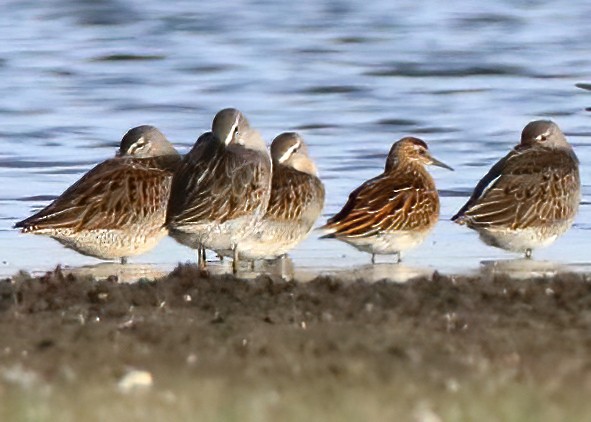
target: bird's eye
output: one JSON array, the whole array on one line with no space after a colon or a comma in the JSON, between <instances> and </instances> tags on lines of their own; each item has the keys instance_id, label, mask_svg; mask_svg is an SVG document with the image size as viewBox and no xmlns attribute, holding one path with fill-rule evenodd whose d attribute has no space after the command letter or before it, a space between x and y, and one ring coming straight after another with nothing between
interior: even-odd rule
<instances>
[{"instance_id":1,"label":"bird's eye","mask_svg":"<svg viewBox=\"0 0 591 422\"><path fill-rule=\"evenodd\" d=\"M421 149L420 151L419 149L419 154L421 155L425 155L426 153L427 152L423 149Z\"/></svg>"},{"instance_id":2,"label":"bird's eye","mask_svg":"<svg viewBox=\"0 0 591 422\"><path fill-rule=\"evenodd\" d=\"M134 149L140 149L146 146L146 141L144 137L141 137L135 142Z\"/></svg>"},{"instance_id":3,"label":"bird's eye","mask_svg":"<svg viewBox=\"0 0 591 422\"><path fill-rule=\"evenodd\" d=\"M547 135L543 134L539 135L536 138L537 141L543 142L547 140Z\"/></svg>"}]
</instances>

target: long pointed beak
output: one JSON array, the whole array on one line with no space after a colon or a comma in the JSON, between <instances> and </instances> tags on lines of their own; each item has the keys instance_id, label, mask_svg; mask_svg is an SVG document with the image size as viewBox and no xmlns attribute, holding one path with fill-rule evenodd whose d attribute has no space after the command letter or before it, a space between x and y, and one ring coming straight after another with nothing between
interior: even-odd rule
<instances>
[{"instance_id":1,"label":"long pointed beak","mask_svg":"<svg viewBox=\"0 0 591 422\"><path fill-rule=\"evenodd\" d=\"M432 156L430 156L431 162L430 164L436 166L441 167L447 169L451 171L454 171L454 169L446 164L436 159Z\"/></svg>"}]
</instances>

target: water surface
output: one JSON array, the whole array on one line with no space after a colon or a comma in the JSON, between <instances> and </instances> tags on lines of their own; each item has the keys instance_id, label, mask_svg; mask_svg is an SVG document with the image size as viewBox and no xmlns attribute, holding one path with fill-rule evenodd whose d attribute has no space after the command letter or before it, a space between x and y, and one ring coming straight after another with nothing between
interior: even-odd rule
<instances>
[{"instance_id":1,"label":"water surface","mask_svg":"<svg viewBox=\"0 0 591 422\"><path fill-rule=\"evenodd\" d=\"M591 93L574 85L591 81L590 3L585 1L505 1L483 4L463 0L447 6L437 1L325 1L275 2L258 0L204 5L194 1L52 0L46 2L8 1L0 15L0 187L0 275L12 274L19 269L47 270L59 263L71 266L96 264L100 261L77 254L44 237L18 234L11 225L48 203L95 164L113 155L120 138L131 127L146 123L158 126L183 153L207 129L216 110L230 106L241 108L268 141L284 130L298 130L307 139L326 186L328 196L322 220L340 209L351 189L380 172L391 144L404 135L416 135L428 141L434 155L457 170L431 169L442 195L441 222L421 248L406 253L405 264L455 273L478 269L480 262L510 258L514 255L482 245L474 232L448 222L488 167L518 142L521 129L530 119L553 118L567 134L582 162L583 202L574 228L549 248L535 252L537 258L580 267L589 261L589 179L591 147ZM368 264L370 257L336 241L319 241L314 234L290 255L298 268L339 269ZM132 261L170 268L178 262L195 259L192 251L167 238L153 251Z\"/></svg>"}]
</instances>

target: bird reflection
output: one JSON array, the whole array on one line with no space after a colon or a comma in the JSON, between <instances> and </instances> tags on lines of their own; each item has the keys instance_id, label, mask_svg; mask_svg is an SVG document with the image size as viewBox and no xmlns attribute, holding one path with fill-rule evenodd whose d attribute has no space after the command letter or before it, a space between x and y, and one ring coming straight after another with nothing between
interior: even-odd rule
<instances>
[{"instance_id":1,"label":"bird reflection","mask_svg":"<svg viewBox=\"0 0 591 422\"><path fill-rule=\"evenodd\" d=\"M71 274L78 277L83 276L89 276L97 280L102 280L110 278L114 278L121 283L129 283L136 282L141 279L153 280L161 278L167 275L171 269L166 267L153 264L132 263L123 265L119 263L111 262L103 262L98 264L78 267L64 268L63 270L65 274Z\"/></svg>"},{"instance_id":2,"label":"bird reflection","mask_svg":"<svg viewBox=\"0 0 591 422\"><path fill-rule=\"evenodd\" d=\"M413 280L426 278L431 280L435 271L431 268L411 266L400 263L378 263L376 264L369 264L352 267L341 270L332 271L325 275L331 275L339 278L345 281L353 281L362 280L366 282L375 282L383 280L398 283L405 283Z\"/></svg>"},{"instance_id":3,"label":"bird reflection","mask_svg":"<svg viewBox=\"0 0 591 422\"><path fill-rule=\"evenodd\" d=\"M533 277L543 277L554 276L559 273L572 272L572 269L563 264L551 261L543 260L535 260L524 258L483 261L481 263L480 273L485 280L498 275L504 275L514 279L529 279Z\"/></svg>"}]
</instances>

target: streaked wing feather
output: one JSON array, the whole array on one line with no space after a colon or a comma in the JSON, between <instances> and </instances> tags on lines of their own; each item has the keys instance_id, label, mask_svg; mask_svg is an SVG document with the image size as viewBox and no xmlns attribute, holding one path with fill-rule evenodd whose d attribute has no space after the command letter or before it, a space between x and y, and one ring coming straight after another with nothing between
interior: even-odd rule
<instances>
[{"instance_id":1,"label":"streaked wing feather","mask_svg":"<svg viewBox=\"0 0 591 422\"><path fill-rule=\"evenodd\" d=\"M165 208L170 186L172 172L158 168L152 160L120 159L111 159L100 164L87 173L53 202L42 210L16 225L26 230L57 229L89 230L98 229L118 229L127 225L143 221L143 218L159 209Z\"/></svg>"},{"instance_id":2,"label":"streaked wing feather","mask_svg":"<svg viewBox=\"0 0 591 422\"><path fill-rule=\"evenodd\" d=\"M487 189L491 189L503 172L507 162L509 160L515 155L515 151L513 150L492 166L485 176L479 181L469 199L459 211L450 220L455 221L464 216L465 212L473 206L485 193Z\"/></svg>"},{"instance_id":3,"label":"streaked wing feather","mask_svg":"<svg viewBox=\"0 0 591 422\"><path fill-rule=\"evenodd\" d=\"M573 154L562 152L545 153L536 150L514 155L506 164L503 174L495 181L493 185L464 212L462 217L468 225L476 227L495 226L517 229L543 225L550 222L573 218L577 206L580 184L576 158Z\"/></svg>"},{"instance_id":4,"label":"streaked wing feather","mask_svg":"<svg viewBox=\"0 0 591 422\"><path fill-rule=\"evenodd\" d=\"M439 214L439 200L434 184L426 172L417 173L401 171L398 175L393 176L384 174L368 181L351 193L347 202L341 211L329 220L323 229L329 230L338 235L355 237L370 236L382 232L388 232L426 228L431 226Z\"/></svg>"},{"instance_id":5,"label":"streaked wing feather","mask_svg":"<svg viewBox=\"0 0 591 422\"><path fill-rule=\"evenodd\" d=\"M317 212L320 212L324 202L325 191L321 182L318 178L286 166L277 166L274 170L272 181L272 189L266 216L281 220L292 221L301 219L308 210L311 205L315 205L319 208Z\"/></svg>"},{"instance_id":6,"label":"streaked wing feather","mask_svg":"<svg viewBox=\"0 0 591 422\"><path fill-rule=\"evenodd\" d=\"M251 214L264 202L268 201L270 178L270 162L263 154L250 150L237 151L230 147L224 151L223 146L215 142L211 142L197 159L185 159L181 165L179 172L175 177L167 221L174 225L195 224L206 221L213 221L222 222L242 216Z\"/></svg>"}]
</instances>

